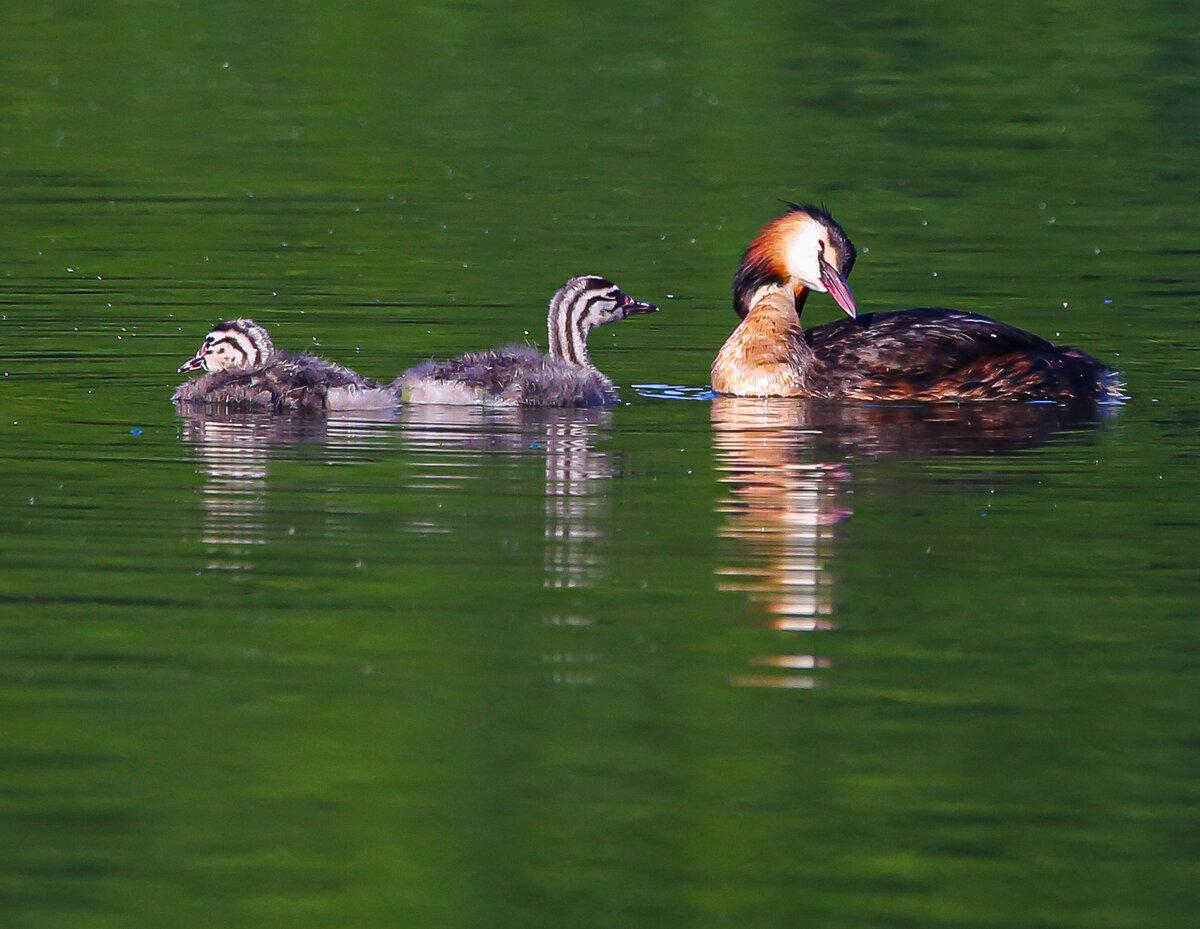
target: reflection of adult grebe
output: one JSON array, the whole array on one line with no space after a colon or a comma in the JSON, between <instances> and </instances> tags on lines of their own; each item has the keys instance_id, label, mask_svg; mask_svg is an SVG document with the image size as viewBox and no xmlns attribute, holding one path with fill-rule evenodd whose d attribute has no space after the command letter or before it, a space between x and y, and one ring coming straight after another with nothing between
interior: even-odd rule
<instances>
[{"instance_id":1,"label":"reflection of adult grebe","mask_svg":"<svg viewBox=\"0 0 1200 929\"><path fill-rule=\"evenodd\" d=\"M720 589L748 592L752 605L772 615L770 626L783 632L798 633L832 629L833 599L829 565L835 526L850 512L838 506L838 489L846 473L840 464L818 462L806 444L811 440L802 404L795 401L728 398L718 397L713 402L714 447L719 481L730 486L728 499L718 503L717 508L727 519L719 534L738 543L729 549L728 564L718 569ZM734 679L737 684L759 686L810 687L817 682L811 675L749 674ZM820 667L827 663L810 654L785 654L752 659L752 663L794 670Z\"/></svg>"},{"instance_id":2,"label":"reflection of adult grebe","mask_svg":"<svg viewBox=\"0 0 1200 929\"><path fill-rule=\"evenodd\" d=\"M842 502L852 474L844 463L847 455L871 457L883 454L995 454L1039 446L1071 432L1094 429L1102 423L1097 408L1043 404L856 404L794 398L748 398L716 397L711 407L715 457L720 482L729 486L729 496L716 504L726 520L720 535L737 543L729 547L719 574L721 589L747 592L751 607L771 614L770 626L784 632L813 632L834 628L833 545L838 524L851 512ZM737 677L735 683L759 686L812 686L816 676L765 672ZM783 654L752 659L754 663L789 670L822 667L822 659L809 654Z\"/></svg>"},{"instance_id":3,"label":"reflection of adult grebe","mask_svg":"<svg viewBox=\"0 0 1200 929\"><path fill-rule=\"evenodd\" d=\"M735 309L744 318L719 351L712 365L712 388L719 393L741 396L790 396L858 400L1092 400L1120 398L1120 382L1114 371L1077 349L1057 346L1038 336L984 316L950 309L924 308L860 316L846 280L856 259L856 248L830 214L813 206L794 206L788 214L767 224L747 248L733 285ZM851 318L802 331L799 317L809 292L828 293Z\"/></svg>"},{"instance_id":4,"label":"reflection of adult grebe","mask_svg":"<svg viewBox=\"0 0 1200 929\"><path fill-rule=\"evenodd\" d=\"M196 355L179 367L178 372L200 371L204 373L186 382L175 391L172 401L192 407L199 405L245 411L297 411L382 409L394 406L397 401L389 389L378 387L352 370L310 354L294 355L277 350L265 328L249 319L240 318L221 323L208 333Z\"/></svg>"},{"instance_id":5,"label":"reflection of adult grebe","mask_svg":"<svg viewBox=\"0 0 1200 929\"><path fill-rule=\"evenodd\" d=\"M453 361L423 363L403 373L391 386L408 403L469 404L480 403L505 406L589 407L612 405L619 400L613 383L592 364L587 347L587 335L593 328L623 320L631 315L657 312L655 305L633 299L609 280L595 276L581 276L570 279L551 299L547 321L550 351L546 356L530 346L511 345L504 348L467 354Z\"/></svg>"}]
</instances>

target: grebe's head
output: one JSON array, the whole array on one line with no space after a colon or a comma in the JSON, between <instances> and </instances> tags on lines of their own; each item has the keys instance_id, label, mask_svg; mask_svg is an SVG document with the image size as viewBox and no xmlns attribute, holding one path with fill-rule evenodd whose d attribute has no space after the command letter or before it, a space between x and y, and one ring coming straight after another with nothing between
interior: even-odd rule
<instances>
[{"instance_id":1,"label":"grebe's head","mask_svg":"<svg viewBox=\"0 0 1200 929\"><path fill-rule=\"evenodd\" d=\"M857 255L854 245L829 213L815 206L790 204L789 212L767 224L749 245L736 274L733 286L734 306L740 317L745 317L754 305L756 293L764 286L787 286L793 288L798 306L802 303L807 291L829 293L848 316L855 317L857 312L855 300L846 281Z\"/></svg>"},{"instance_id":2,"label":"grebe's head","mask_svg":"<svg viewBox=\"0 0 1200 929\"><path fill-rule=\"evenodd\" d=\"M547 320L550 356L573 365L591 366L587 348L587 335L592 328L620 321L631 315L657 312L658 306L633 299L610 280L596 275L584 275L571 278L556 293L550 302Z\"/></svg>"},{"instance_id":3,"label":"grebe's head","mask_svg":"<svg viewBox=\"0 0 1200 929\"><path fill-rule=\"evenodd\" d=\"M241 318L219 323L205 338L196 355L178 368L179 373L200 370L210 372L226 370L248 370L265 364L275 352L274 346L266 330L250 319Z\"/></svg>"},{"instance_id":4,"label":"grebe's head","mask_svg":"<svg viewBox=\"0 0 1200 929\"><path fill-rule=\"evenodd\" d=\"M567 307L574 324L585 330L620 321L631 315L658 312L657 305L636 300L608 279L595 275L583 275L572 278L560 289L551 302L551 316L556 305Z\"/></svg>"}]
</instances>

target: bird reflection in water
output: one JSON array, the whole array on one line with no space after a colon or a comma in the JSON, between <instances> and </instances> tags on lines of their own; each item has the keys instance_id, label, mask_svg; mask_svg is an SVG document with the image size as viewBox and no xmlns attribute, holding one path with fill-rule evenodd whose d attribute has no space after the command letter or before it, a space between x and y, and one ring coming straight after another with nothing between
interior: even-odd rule
<instances>
[{"instance_id":1,"label":"bird reflection in water","mask_svg":"<svg viewBox=\"0 0 1200 929\"><path fill-rule=\"evenodd\" d=\"M496 452L520 455L539 454L544 458L543 588L563 590L593 587L603 579L605 565L603 524L609 510L611 481L619 469L610 453L596 450L595 443L611 426L611 412L606 409L517 408L482 408L477 406L413 404L405 407L401 414L407 446L423 454L416 464L412 486L430 487L464 476L463 468L479 465ZM564 645L544 655L553 683L591 684L595 675L588 669L595 661L594 653L578 644L578 632L592 624L593 618L571 610L549 609L542 621L564 632ZM435 532L438 527L430 524L422 531ZM553 598L550 602L559 605L562 598Z\"/></svg>"},{"instance_id":2,"label":"bird reflection in water","mask_svg":"<svg viewBox=\"0 0 1200 929\"><path fill-rule=\"evenodd\" d=\"M769 614L768 626L793 637L836 629L833 564L837 527L852 514L844 500L852 483L848 459L886 454L934 455L1003 453L1038 446L1071 432L1096 428L1118 408L1094 404L1072 406L1024 403L873 405L785 398L764 399L715 397L712 404L715 460L720 482L729 485L729 497L718 501L716 509L726 517L720 535L733 542L718 573L718 589L747 592L751 609ZM739 686L810 688L821 682L820 676L806 672L829 667L828 659L790 649L786 653L750 659L761 671L734 678Z\"/></svg>"},{"instance_id":3,"label":"bird reflection in water","mask_svg":"<svg viewBox=\"0 0 1200 929\"><path fill-rule=\"evenodd\" d=\"M358 412L351 415L304 416L284 417L267 413L238 413L215 410L198 405L184 405L180 407L182 441L194 447L199 472L205 478L201 493L203 520L201 538L209 555L205 570L244 571L254 569L253 551L267 542L267 479L273 447L312 444L325 446L333 458L380 436L380 423L394 414Z\"/></svg>"},{"instance_id":4,"label":"bird reflection in water","mask_svg":"<svg viewBox=\"0 0 1200 929\"><path fill-rule=\"evenodd\" d=\"M713 401L714 448L719 482L729 485L730 496L716 505L726 519L719 535L737 544L729 547L728 562L718 568L718 589L748 592L752 608L770 614L769 626L786 633L808 633L834 629L830 561L835 526L850 513L839 505L837 491L848 475L842 465L814 460L809 445L812 435L805 416L805 400L716 397ZM828 666L827 661L813 654L788 654L754 657L752 664L794 672ZM733 683L744 686L813 687L817 678L793 672L781 675L763 673L738 676Z\"/></svg>"}]
</instances>

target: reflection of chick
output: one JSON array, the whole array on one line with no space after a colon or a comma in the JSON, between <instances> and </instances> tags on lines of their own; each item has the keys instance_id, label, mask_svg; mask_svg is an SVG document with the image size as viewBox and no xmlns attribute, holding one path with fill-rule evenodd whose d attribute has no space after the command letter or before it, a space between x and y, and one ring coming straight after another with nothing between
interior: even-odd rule
<instances>
[{"instance_id":1,"label":"reflection of chick","mask_svg":"<svg viewBox=\"0 0 1200 929\"><path fill-rule=\"evenodd\" d=\"M176 403L213 405L242 410L299 411L378 409L395 406L395 394L352 371L313 355L293 355L277 350L266 330L252 320L241 318L221 323L208 334L196 355L178 368L180 373L198 370L206 372L180 385L172 398Z\"/></svg>"},{"instance_id":2,"label":"reflection of chick","mask_svg":"<svg viewBox=\"0 0 1200 929\"><path fill-rule=\"evenodd\" d=\"M480 403L507 406L587 407L612 405L619 400L613 383L591 363L587 348L587 333L597 326L613 323L632 315L656 312L656 306L633 299L609 280L595 276L573 277L556 293L549 306L548 323L550 354L545 356L530 346L509 346L500 349L466 354L453 361L423 363L403 373L391 386L408 403L474 404Z\"/></svg>"}]
</instances>

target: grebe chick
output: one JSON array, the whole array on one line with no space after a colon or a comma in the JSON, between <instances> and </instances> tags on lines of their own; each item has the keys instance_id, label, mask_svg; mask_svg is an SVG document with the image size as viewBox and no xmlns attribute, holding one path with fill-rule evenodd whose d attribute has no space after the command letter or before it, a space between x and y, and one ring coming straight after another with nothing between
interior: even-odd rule
<instances>
[{"instance_id":1,"label":"grebe chick","mask_svg":"<svg viewBox=\"0 0 1200 929\"><path fill-rule=\"evenodd\" d=\"M180 386L171 399L177 403L214 405L237 410L300 411L375 409L393 407L397 402L394 394L349 369L310 354L293 355L276 349L266 329L249 319L239 318L221 323L208 333L196 355L178 368L178 372L205 371Z\"/></svg>"},{"instance_id":2,"label":"grebe chick","mask_svg":"<svg viewBox=\"0 0 1200 929\"><path fill-rule=\"evenodd\" d=\"M858 316L855 300L846 281L856 258L856 248L829 213L816 207L792 205L788 213L766 225L746 250L733 284L734 307L743 319L718 352L712 366L712 388L719 393L740 396L795 396L830 399L948 401L1001 400L1105 400L1123 397L1117 372L1077 349L1057 346L1038 336L984 316L952 309L922 308ZM809 292L829 293L850 318L802 331L800 315Z\"/></svg>"},{"instance_id":3,"label":"grebe chick","mask_svg":"<svg viewBox=\"0 0 1200 929\"><path fill-rule=\"evenodd\" d=\"M618 322L631 315L657 312L658 306L633 299L612 282L600 276L588 275L571 278L550 300L547 324L550 350L547 356L530 346L511 345L498 349L466 354L453 361L423 363L404 372L391 386L405 402L457 404L482 403L505 406L592 407L610 405L619 401L613 382L592 365L587 348L588 332L597 326Z\"/></svg>"}]
</instances>

